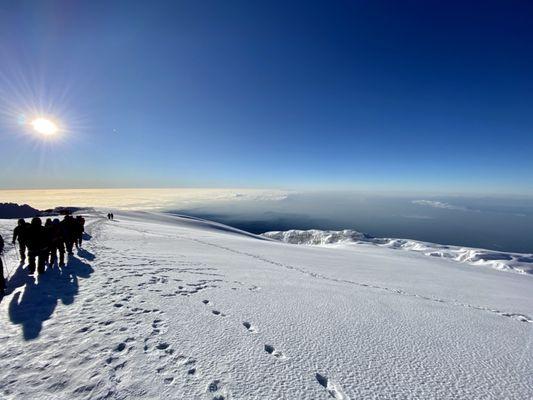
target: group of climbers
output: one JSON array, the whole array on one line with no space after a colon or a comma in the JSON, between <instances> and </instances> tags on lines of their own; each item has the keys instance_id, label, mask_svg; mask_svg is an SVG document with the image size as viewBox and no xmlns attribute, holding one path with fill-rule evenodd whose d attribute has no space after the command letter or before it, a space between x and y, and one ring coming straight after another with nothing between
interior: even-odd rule
<instances>
[{"instance_id":1,"label":"group of climbers","mask_svg":"<svg viewBox=\"0 0 533 400\"><path fill-rule=\"evenodd\" d=\"M22 266L28 257L28 274L34 274L37 266L38 274L45 273L46 264L51 267L57 263L59 267L65 267L65 253L72 255L74 246L79 249L82 245L85 222L85 219L79 215L74 218L72 215L68 214L61 221L57 218L47 218L43 226L41 218L35 216L29 224L23 219L19 219L17 225L13 230L12 245L18 244L18 250L20 257L20 262ZM4 240L0 234L0 297L5 289L5 281L3 267L3 260L1 256L4 248Z\"/></svg>"},{"instance_id":2,"label":"group of climbers","mask_svg":"<svg viewBox=\"0 0 533 400\"><path fill-rule=\"evenodd\" d=\"M57 218L53 219L47 218L43 226L41 218L37 217L33 218L30 223L25 222L24 219L19 219L17 227L13 231L12 244L18 243L21 263L24 263L26 259L26 253L29 260L28 267L28 274L34 274L37 265L38 273L44 273L47 264L52 266L57 262L60 267L65 266L65 253L72 254L74 245L77 248L81 247L83 236L85 220L81 215L75 218L71 215L66 215L62 221Z\"/></svg>"}]
</instances>

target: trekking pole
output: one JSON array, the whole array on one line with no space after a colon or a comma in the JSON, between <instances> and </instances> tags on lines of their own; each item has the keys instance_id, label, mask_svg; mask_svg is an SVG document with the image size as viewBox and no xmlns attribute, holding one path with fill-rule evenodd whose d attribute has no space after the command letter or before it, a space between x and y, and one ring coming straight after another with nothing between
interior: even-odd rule
<instances>
[{"instance_id":1,"label":"trekking pole","mask_svg":"<svg viewBox=\"0 0 533 400\"><path fill-rule=\"evenodd\" d=\"M8 269L7 264L5 261L5 258L3 254L0 255L0 256L2 263L3 266L7 273L7 275L4 280L7 284L7 280L11 277L11 271Z\"/></svg>"},{"instance_id":2,"label":"trekking pole","mask_svg":"<svg viewBox=\"0 0 533 400\"><path fill-rule=\"evenodd\" d=\"M20 263L21 261L22 263L22 258L19 257L21 257L20 252L21 254L20 250L20 246L16 241L14 246L15 248L17 256L18 255ZM24 258L25 256L25 251L24 253Z\"/></svg>"},{"instance_id":3,"label":"trekking pole","mask_svg":"<svg viewBox=\"0 0 533 400\"><path fill-rule=\"evenodd\" d=\"M8 266L5 260L4 253L1 253L0 256L2 260L2 264L4 268L6 271L7 275L5 279L6 284L7 282L7 281L11 276L13 271L11 270L13 269L8 268ZM14 248L17 250L17 246L15 242Z\"/></svg>"}]
</instances>

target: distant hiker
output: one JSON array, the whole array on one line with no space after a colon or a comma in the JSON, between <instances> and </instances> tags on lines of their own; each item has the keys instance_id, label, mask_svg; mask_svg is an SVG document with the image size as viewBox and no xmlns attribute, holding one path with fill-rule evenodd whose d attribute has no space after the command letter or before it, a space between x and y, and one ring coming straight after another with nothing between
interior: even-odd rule
<instances>
[{"instance_id":1,"label":"distant hiker","mask_svg":"<svg viewBox=\"0 0 533 400\"><path fill-rule=\"evenodd\" d=\"M59 267L63 267L65 265L64 261L65 249L62 227L60 223L59 219L55 218L52 222L50 233L49 241L50 245L49 251L50 257L50 266L53 266L57 260L57 253L59 253Z\"/></svg>"},{"instance_id":2,"label":"distant hiker","mask_svg":"<svg viewBox=\"0 0 533 400\"><path fill-rule=\"evenodd\" d=\"M29 224L27 223L22 218L18 220L18 224L13 231L13 236L12 243L14 246L17 240L19 247L19 252L21 263L24 263L26 258L27 240L27 235Z\"/></svg>"},{"instance_id":3,"label":"distant hiker","mask_svg":"<svg viewBox=\"0 0 533 400\"><path fill-rule=\"evenodd\" d=\"M82 245L82 241L83 237L85 220L82 216L78 215L75 220L76 221L75 230L76 228L75 237L75 243L77 248L80 248Z\"/></svg>"},{"instance_id":4,"label":"distant hiker","mask_svg":"<svg viewBox=\"0 0 533 400\"><path fill-rule=\"evenodd\" d=\"M113 220L114 220L114 215L112 212L110 215L110 219Z\"/></svg>"},{"instance_id":5,"label":"distant hiker","mask_svg":"<svg viewBox=\"0 0 533 400\"><path fill-rule=\"evenodd\" d=\"M111 212L110 214L109 212L107 215L108 220L111 220L112 216Z\"/></svg>"},{"instance_id":6,"label":"distant hiker","mask_svg":"<svg viewBox=\"0 0 533 400\"><path fill-rule=\"evenodd\" d=\"M5 288L5 281L3 267L3 260L1 256L3 255L4 244L4 240L0 234L0 294L1 296L4 292Z\"/></svg>"},{"instance_id":7,"label":"distant hiker","mask_svg":"<svg viewBox=\"0 0 533 400\"><path fill-rule=\"evenodd\" d=\"M35 271L36 263L35 261L37 257L38 259L37 269L40 274L45 272L46 259L48 258L48 253L47 240L42 222L40 218L34 217L31 222L28 232L28 239L27 243L28 247L29 262L28 271L32 275Z\"/></svg>"}]
</instances>

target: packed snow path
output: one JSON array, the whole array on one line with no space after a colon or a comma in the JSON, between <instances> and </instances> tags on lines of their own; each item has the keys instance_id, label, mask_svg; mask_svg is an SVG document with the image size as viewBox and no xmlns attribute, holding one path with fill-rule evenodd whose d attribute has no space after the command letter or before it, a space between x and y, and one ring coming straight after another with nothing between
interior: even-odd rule
<instances>
[{"instance_id":1,"label":"packed snow path","mask_svg":"<svg viewBox=\"0 0 533 400\"><path fill-rule=\"evenodd\" d=\"M49 269L43 276L29 277L23 268L16 269L15 249L7 247L8 294L0 302L0 399L354 399L387 398L460 399L524 399L533 397L533 356L532 349L533 281L531 276L512 274L380 247L362 247L357 250L305 247L264 240L221 225L194 219L144 213L116 213L115 221L108 221L102 213L87 217L87 242L64 269ZM15 221L0 220L0 233L7 239Z\"/></svg>"}]
</instances>

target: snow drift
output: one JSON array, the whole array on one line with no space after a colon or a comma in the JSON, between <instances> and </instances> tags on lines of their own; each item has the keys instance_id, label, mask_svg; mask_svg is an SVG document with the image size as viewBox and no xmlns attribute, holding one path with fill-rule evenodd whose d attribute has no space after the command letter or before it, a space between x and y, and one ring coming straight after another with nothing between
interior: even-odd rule
<instances>
[{"instance_id":1,"label":"snow drift","mask_svg":"<svg viewBox=\"0 0 533 400\"><path fill-rule=\"evenodd\" d=\"M316 245L320 246L333 245L370 244L389 248L419 252L427 256L437 257L474 265L487 266L500 270L522 274L533 274L533 254L526 254L510 253L465 247L446 245L442 245L414 240L393 238L378 238L353 230L330 231L326 230L289 230L287 231L279 231L265 232L262 236L287 243L303 245Z\"/></svg>"}]
</instances>

